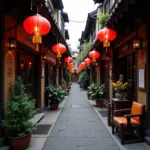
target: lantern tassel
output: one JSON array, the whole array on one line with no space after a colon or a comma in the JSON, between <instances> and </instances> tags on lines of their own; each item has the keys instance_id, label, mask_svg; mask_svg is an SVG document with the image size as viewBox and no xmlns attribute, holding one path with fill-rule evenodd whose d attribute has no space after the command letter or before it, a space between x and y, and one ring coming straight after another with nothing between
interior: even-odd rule
<instances>
[{"instance_id":1,"label":"lantern tassel","mask_svg":"<svg viewBox=\"0 0 150 150\"><path fill-rule=\"evenodd\" d=\"M41 44L42 42L42 37L41 36L36 34L37 35L33 35L32 41L33 43L37 43Z\"/></svg>"},{"instance_id":2,"label":"lantern tassel","mask_svg":"<svg viewBox=\"0 0 150 150\"><path fill-rule=\"evenodd\" d=\"M40 44L36 43L36 51L39 52L39 45Z\"/></svg>"},{"instance_id":3,"label":"lantern tassel","mask_svg":"<svg viewBox=\"0 0 150 150\"><path fill-rule=\"evenodd\" d=\"M61 54L59 53L57 53L57 58L61 58Z\"/></svg>"},{"instance_id":4,"label":"lantern tassel","mask_svg":"<svg viewBox=\"0 0 150 150\"><path fill-rule=\"evenodd\" d=\"M96 61L95 57L94 59L93 57L92 62L95 63Z\"/></svg>"}]
</instances>

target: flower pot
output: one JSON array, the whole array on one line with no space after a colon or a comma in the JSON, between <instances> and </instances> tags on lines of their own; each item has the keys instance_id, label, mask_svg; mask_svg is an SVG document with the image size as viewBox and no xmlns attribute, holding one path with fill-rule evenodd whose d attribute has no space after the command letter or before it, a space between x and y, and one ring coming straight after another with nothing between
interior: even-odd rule
<instances>
[{"instance_id":1,"label":"flower pot","mask_svg":"<svg viewBox=\"0 0 150 150\"><path fill-rule=\"evenodd\" d=\"M102 101L96 100L96 106L101 107L103 107L104 106L104 102Z\"/></svg>"},{"instance_id":2,"label":"flower pot","mask_svg":"<svg viewBox=\"0 0 150 150\"><path fill-rule=\"evenodd\" d=\"M50 104L50 109L55 110L59 109L58 108L58 104Z\"/></svg>"},{"instance_id":3,"label":"flower pot","mask_svg":"<svg viewBox=\"0 0 150 150\"><path fill-rule=\"evenodd\" d=\"M9 137L9 139L10 145L12 150L24 150L28 148L31 140L31 133L23 137Z\"/></svg>"},{"instance_id":4,"label":"flower pot","mask_svg":"<svg viewBox=\"0 0 150 150\"><path fill-rule=\"evenodd\" d=\"M70 89L68 88L67 87L66 91L69 96Z\"/></svg>"},{"instance_id":5,"label":"flower pot","mask_svg":"<svg viewBox=\"0 0 150 150\"><path fill-rule=\"evenodd\" d=\"M120 100L123 100L124 93L122 92L116 92L115 95L116 98Z\"/></svg>"}]
</instances>

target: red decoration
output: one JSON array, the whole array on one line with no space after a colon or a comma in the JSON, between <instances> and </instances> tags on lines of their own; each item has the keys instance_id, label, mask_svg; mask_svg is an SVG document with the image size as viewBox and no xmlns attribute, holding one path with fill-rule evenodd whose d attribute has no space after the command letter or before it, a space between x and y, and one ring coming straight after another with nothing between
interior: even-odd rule
<instances>
[{"instance_id":1,"label":"red decoration","mask_svg":"<svg viewBox=\"0 0 150 150\"><path fill-rule=\"evenodd\" d=\"M65 51L66 53L66 48L63 44L59 43L57 44L56 44L52 47L52 51L55 53L57 53L57 58L61 58L61 53L62 55Z\"/></svg>"},{"instance_id":2,"label":"red decoration","mask_svg":"<svg viewBox=\"0 0 150 150\"><path fill-rule=\"evenodd\" d=\"M104 42L104 47L109 47L110 45L110 41L114 40L115 39L117 34L116 31L113 30L109 28L106 27L102 29L97 33L97 38L102 42Z\"/></svg>"},{"instance_id":3,"label":"red decoration","mask_svg":"<svg viewBox=\"0 0 150 150\"><path fill-rule=\"evenodd\" d=\"M92 60L92 62L96 62L96 59L100 57L100 53L97 51L94 50L90 52L89 55L89 56Z\"/></svg>"},{"instance_id":4,"label":"red decoration","mask_svg":"<svg viewBox=\"0 0 150 150\"><path fill-rule=\"evenodd\" d=\"M88 65L92 62L90 58L87 58L83 61Z\"/></svg>"},{"instance_id":5,"label":"red decoration","mask_svg":"<svg viewBox=\"0 0 150 150\"><path fill-rule=\"evenodd\" d=\"M67 63L69 63L73 62L73 59L71 57L67 57L63 60Z\"/></svg>"},{"instance_id":6,"label":"red decoration","mask_svg":"<svg viewBox=\"0 0 150 150\"><path fill-rule=\"evenodd\" d=\"M33 40L32 38L33 43L36 43L37 45L37 51L38 49L38 44L42 43L42 39L41 36L45 35L50 31L51 27L51 26L48 20L40 15L39 14L35 14L37 15L30 16L25 19L23 23L24 28L26 32L32 35L33 35Z\"/></svg>"},{"instance_id":7,"label":"red decoration","mask_svg":"<svg viewBox=\"0 0 150 150\"><path fill-rule=\"evenodd\" d=\"M87 63L83 62L79 65L82 65L80 66L84 68L86 65L86 64Z\"/></svg>"}]
</instances>

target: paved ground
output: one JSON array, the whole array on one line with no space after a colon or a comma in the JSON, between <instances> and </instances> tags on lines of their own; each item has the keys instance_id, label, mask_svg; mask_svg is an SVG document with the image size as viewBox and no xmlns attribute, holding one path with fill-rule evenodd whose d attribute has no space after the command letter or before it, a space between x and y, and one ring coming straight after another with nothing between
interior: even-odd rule
<instances>
[{"instance_id":1,"label":"paved ground","mask_svg":"<svg viewBox=\"0 0 150 150\"><path fill-rule=\"evenodd\" d=\"M77 84L73 84L72 87L71 93L66 104L59 117L52 131L50 136L47 140L43 148L43 150L119 150L118 146L116 144L113 140L109 133L102 122L94 111L89 103L86 99L83 93Z\"/></svg>"}]
</instances>

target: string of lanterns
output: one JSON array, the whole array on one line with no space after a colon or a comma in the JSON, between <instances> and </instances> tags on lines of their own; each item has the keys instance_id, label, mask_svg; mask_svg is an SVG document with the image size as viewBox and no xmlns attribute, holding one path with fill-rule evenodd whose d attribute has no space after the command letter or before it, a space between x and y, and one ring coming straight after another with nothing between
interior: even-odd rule
<instances>
[{"instance_id":1,"label":"string of lanterns","mask_svg":"<svg viewBox=\"0 0 150 150\"><path fill-rule=\"evenodd\" d=\"M23 23L23 26L25 30L27 33L32 35L32 42L36 44L36 51L39 51L39 44L43 43L42 42L42 36L43 36L49 33L51 29L51 26L49 21L44 17L39 14L35 14L35 15L30 16L25 19ZM62 43L58 43L56 44L52 47L52 51L57 54L57 58L60 59L62 54L66 52L66 48L65 45L61 44Z\"/></svg>"},{"instance_id":2,"label":"string of lanterns","mask_svg":"<svg viewBox=\"0 0 150 150\"><path fill-rule=\"evenodd\" d=\"M67 57L65 58L64 59L65 64L66 62L67 68L71 73L74 73L74 67L75 67L73 63L73 59L71 57Z\"/></svg>"},{"instance_id":3,"label":"string of lanterns","mask_svg":"<svg viewBox=\"0 0 150 150\"><path fill-rule=\"evenodd\" d=\"M107 27L105 27L99 31L96 36L99 41L103 42L103 47L106 47L106 51L107 53L107 48L110 47L110 42L114 40L115 39L117 35L116 31ZM95 64L96 62L96 58L97 60L100 56L100 53L98 51L94 50L90 51L92 52L89 52L88 56L90 57L88 58L86 58L79 66L76 72L76 73L80 73L84 68L88 66L92 63Z\"/></svg>"}]
</instances>

